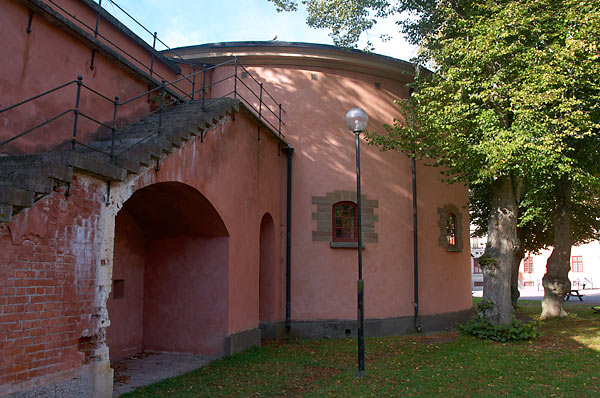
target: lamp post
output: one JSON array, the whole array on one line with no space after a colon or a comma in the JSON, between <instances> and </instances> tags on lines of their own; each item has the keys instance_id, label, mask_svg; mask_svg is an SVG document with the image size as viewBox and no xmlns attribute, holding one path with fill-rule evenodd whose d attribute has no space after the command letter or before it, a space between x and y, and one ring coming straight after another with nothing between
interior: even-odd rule
<instances>
[{"instance_id":1,"label":"lamp post","mask_svg":"<svg viewBox=\"0 0 600 398\"><path fill-rule=\"evenodd\" d=\"M357 249L358 257L358 276L357 287L358 305L357 312L358 334L358 366L357 377L361 377L365 375L364 345L364 282L362 278L362 249L361 200L360 156L360 133L366 128L368 121L368 114L360 108L352 108L346 113L345 120L349 129L353 131L355 135L356 155L357 195L357 215L358 245Z\"/></svg>"}]
</instances>

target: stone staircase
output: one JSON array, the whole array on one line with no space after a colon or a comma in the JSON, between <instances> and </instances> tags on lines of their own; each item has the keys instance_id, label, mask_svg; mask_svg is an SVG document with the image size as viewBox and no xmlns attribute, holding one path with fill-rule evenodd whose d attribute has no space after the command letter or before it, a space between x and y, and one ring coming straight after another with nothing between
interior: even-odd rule
<instances>
[{"instance_id":1,"label":"stone staircase","mask_svg":"<svg viewBox=\"0 0 600 398\"><path fill-rule=\"evenodd\" d=\"M187 102L170 108L162 113L162 127L159 134L159 115L152 115L115 132L113 152L115 156L112 161L106 154L78 145L74 151L59 149L48 153L10 156L0 156L0 222L10 222L13 216L23 209L32 207L36 201L50 193L64 191L64 186L72 181L72 175L74 171L93 176L106 181L123 181L131 174L136 174L145 168L151 166L188 142L199 138L203 140L206 133L226 116L239 111L240 101L230 98L205 100L204 107L201 100ZM112 145L111 137L100 137L87 144L92 148L110 153Z\"/></svg>"}]
</instances>

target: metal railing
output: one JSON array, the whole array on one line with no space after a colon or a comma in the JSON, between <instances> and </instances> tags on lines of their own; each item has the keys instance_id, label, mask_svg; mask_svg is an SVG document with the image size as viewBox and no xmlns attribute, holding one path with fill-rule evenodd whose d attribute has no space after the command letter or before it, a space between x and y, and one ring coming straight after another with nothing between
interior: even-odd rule
<instances>
[{"instance_id":1,"label":"metal railing","mask_svg":"<svg viewBox=\"0 0 600 398\"><path fill-rule=\"evenodd\" d=\"M186 60L162 41L158 37L156 32L153 33L121 7L113 0L107 0L153 37L153 42L152 49L147 49L150 53L150 60L147 62L132 54L100 31L100 18L103 10L102 5L102 0L98 0L96 11L95 27L91 25L53 0L45 0L62 13L92 33L95 39L100 39L119 53L123 55L137 66L141 67L144 72L149 74L150 77L155 76L159 79L164 80L168 78L156 71L155 64L155 60L159 58L166 64L174 68L179 68L164 57L156 48L156 43L159 42L172 53L178 56L178 63L182 63L194 68L193 64ZM91 71L96 67L94 65L96 50L92 48L90 66ZM175 85L171 87L181 93L185 91L181 88ZM189 77L181 80L187 80L188 83L195 84ZM174 74L181 75L180 71Z\"/></svg>"},{"instance_id":2,"label":"metal railing","mask_svg":"<svg viewBox=\"0 0 600 398\"><path fill-rule=\"evenodd\" d=\"M230 97L240 100L263 123L275 132L282 140L284 136L281 131L283 123L282 118L282 105L264 88L264 84L255 78L236 58L209 67L205 67L188 75L169 82L163 80L159 86L121 102L117 96L112 99L96 90L84 84L82 76L44 92L10 106L0 109L0 115L64 89L72 85L76 85L75 103L74 107L63 110L30 128L16 134L0 143L0 151L8 144L28 135L34 131L70 113L73 113L73 127L70 139L72 152L78 145L108 156L113 163L121 155L156 135L160 135L163 128L163 115L168 107L181 103L192 101L200 101L205 110L206 100ZM118 127L119 109L141 98L148 98L152 95L157 95L160 102L156 109L143 117L154 114L158 114L158 127L134 143L115 153L115 137ZM78 135L80 126L80 117L85 119L100 127L110 130L111 138L110 150L106 151L86 144ZM113 110L112 120L108 122L97 120L102 116L92 115L79 109L84 90L109 104L112 104ZM194 83L190 91L180 96L173 96L168 93L167 88L172 87L178 82L191 78ZM233 67L233 74L227 74L223 77L207 84L207 74L223 68L226 72L227 67ZM211 93L216 86L228 83L232 83L232 89L225 88L220 96L214 98ZM196 76L202 74L202 86L197 89L195 84ZM240 67L250 79L250 84L246 83L240 75ZM254 89L252 85L259 89Z\"/></svg>"}]
</instances>

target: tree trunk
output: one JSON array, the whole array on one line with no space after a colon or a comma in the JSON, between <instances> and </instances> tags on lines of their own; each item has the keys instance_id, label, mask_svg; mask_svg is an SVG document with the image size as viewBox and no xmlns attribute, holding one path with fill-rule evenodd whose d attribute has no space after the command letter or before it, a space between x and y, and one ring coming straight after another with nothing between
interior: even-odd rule
<instances>
[{"instance_id":1,"label":"tree trunk","mask_svg":"<svg viewBox=\"0 0 600 398\"><path fill-rule=\"evenodd\" d=\"M518 300L520 296L520 292L518 286L519 269L521 261L523 260L525 252L523 244L523 238L521 234L521 230L522 229L518 228L518 235L520 244L515 254L515 258L512 265L511 276L511 299L513 308L516 308Z\"/></svg>"},{"instance_id":2,"label":"tree trunk","mask_svg":"<svg viewBox=\"0 0 600 398\"><path fill-rule=\"evenodd\" d=\"M568 278L568 274L570 270L570 261L572 241L571 221L572 213L571 202L570 198L571 194L571 187L570 183L566 177L561 177L556 185L556 199L554 221L554 247L552 253L547 262L547 270L542 280L544 291L544 297L542 303L542 310L541 319L545 319L553 317L565 317L568 313L564 310L563 303L564 296L571 288L571 283Z\"/></svg>"},{"instance_id":3,"label":"tree trunk","mask_svg":"<svg viewBox=\"0 0 600 398\"><path fill-rule=\"evenodd\" d=\"M503 176L492 183L491 196L491 211L488 223L488 240L484 254L479 262L482 267L484 279L484 286L483 299L490 301L493 305L483 311L483 315L489 318L495 323L511 323L513 312L511 296L511 279L513 267L517 257L517 252L520 246L520 242L517 234L518 202L517 184L514 178L510 176Z\"/></svg>"}]
</instances>

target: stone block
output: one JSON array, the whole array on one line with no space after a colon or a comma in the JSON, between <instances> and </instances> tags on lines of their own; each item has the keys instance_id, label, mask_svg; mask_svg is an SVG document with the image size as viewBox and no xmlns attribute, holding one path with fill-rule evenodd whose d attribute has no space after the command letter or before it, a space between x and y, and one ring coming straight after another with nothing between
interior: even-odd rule
<instances>
[{"instance_id":1,"label":"stone block","mask_svg":"<svg viewBox=\"0 0 600 398\"><path fill-rule=\"evenodd\" d=\"M312 204L317 205L321 204L326 205L324 204L329 205L331 204L329 199L326 197L312 197Z\"/></svg>"},{"instance_id":2,"label":"stone block","mask_svg":"<svg viewBox=\"0 0 600 398\"><path fill-rule=\"evenodd\" d=\"M366 199L362 201L362 206L365 208L378 208L378 200L372 200L364 198Z\"/></svg>"},{"instance_id":3,"label":"stone block","mask_svg":"<svg viewBox=\"0 0 600 398\"><path fill-rule=\"evenodd\" d=\"M258 327L253 329L250 329L236 333L230 335L225 337L224 350L225 355L232 355L243 351L253 346L260 346L261 342L261 331Z\"/></svg>"},{"instance_id":4,"label":"stone block","mask_svg":"<svg viewBox=\"0 0 600 398\"><path fill-rule=\"evenodd\" d=\"M331 240L331 231L329 232L316 231L312 231L312 240L315 241L323 241L327 242Z\"/></svg>"}]
</instances>

